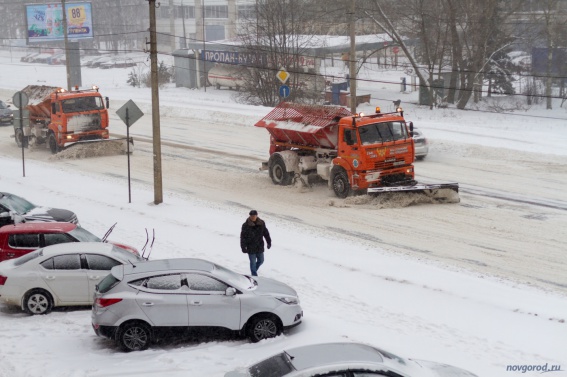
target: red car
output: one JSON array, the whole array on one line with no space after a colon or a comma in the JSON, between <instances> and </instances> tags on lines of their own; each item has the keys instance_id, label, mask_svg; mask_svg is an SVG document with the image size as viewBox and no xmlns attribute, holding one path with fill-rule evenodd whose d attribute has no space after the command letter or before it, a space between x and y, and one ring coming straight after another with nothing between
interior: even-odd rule
<instances>
[{"instance_id":1,"label":"red car","mask_svg":"<svg viewBox=\"0 0 567 377\"><path fill-rule=\"evenodd\" d=\"M30 222L28 223L22 223L0 227L0 262L6 260L19 257L37 249L55 244L73 242L107 242L106 239L112 230L114 226L110 228L102 239L75 224L63 222L37 223ZM109 242L115 245L138 255L140 254L137 249L131 246L113 242Z\"/></svg>"}]
</instances>

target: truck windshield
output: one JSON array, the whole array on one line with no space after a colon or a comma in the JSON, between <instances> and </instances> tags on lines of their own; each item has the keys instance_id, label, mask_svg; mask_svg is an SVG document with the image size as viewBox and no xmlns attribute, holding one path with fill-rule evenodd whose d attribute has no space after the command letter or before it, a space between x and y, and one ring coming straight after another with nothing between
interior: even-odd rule
<instances>
[{"instance_id":1,"label":"truck windshield","mask_svg":"<svg viewBox=\"0 0 567 377\"><path fill-rule=\"evenodd\" d=\"M62 109L64 113L69 113L104 109L102 98L97 96L89 96L85 97L80 97L64 100L62 102Z\"/></svg>"},{"instance_id":2,"label":"truck windshield","mask_svg":"<svg viewBox=\"0 0 567 377\"><path fill-rule=\"evenodd\" d=\"M387 122L375 123L359 127L360 138L362 145L368 145L389 142L408 138L407 130L404 122L395 121L393 122Z\"/></svg>"}]
</instances>

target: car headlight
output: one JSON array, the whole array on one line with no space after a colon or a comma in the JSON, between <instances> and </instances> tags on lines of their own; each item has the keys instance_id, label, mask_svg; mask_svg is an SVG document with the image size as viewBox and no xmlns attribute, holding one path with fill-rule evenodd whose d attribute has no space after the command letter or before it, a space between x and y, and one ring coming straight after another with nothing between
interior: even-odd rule
<instances>
[{"instance_id":1,"label":"car headlight","mask_svg":"<svg viewBox=\"0 0 567 377\"><path fill-rule=\"evenodd\" d=\"M299 299L296 297L289 297L285 296L287 297L274 297L278 300L286 304L291 305L295 305L299 304Z\"/></svg>"}]
</instances>

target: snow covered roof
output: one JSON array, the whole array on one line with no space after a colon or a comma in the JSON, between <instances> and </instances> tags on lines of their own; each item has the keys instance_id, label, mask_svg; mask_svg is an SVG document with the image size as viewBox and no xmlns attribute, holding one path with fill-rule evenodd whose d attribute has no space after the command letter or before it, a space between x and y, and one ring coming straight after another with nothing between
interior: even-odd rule
<instances>
[{"instance_id":1,"label":"snow covered roof","mask_svg":"<svg viewBox=\"0 0 567 377\"><path fill-rule=\"evenodd\" d=\"M335 53L348 52L350 49L350 36L316 35L297 35L299 45L309 53L316 55L321 55ZM392 40L387 34L373 34L371 35L360 35L356 36L356 47L357 51L377 49L396 44ZM235 51L239 50L241 44L240 40L234 39L225 39L216 41L204 42L190 42L188 46L188 50L202 50L200 49Z\"/></svg>"}]
</instances>

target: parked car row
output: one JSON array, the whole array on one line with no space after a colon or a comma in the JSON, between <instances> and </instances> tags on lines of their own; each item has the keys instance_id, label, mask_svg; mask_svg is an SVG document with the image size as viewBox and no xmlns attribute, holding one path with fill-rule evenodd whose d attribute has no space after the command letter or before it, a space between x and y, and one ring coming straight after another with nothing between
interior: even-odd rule
<instances>
[{"instance_id":1,"label":"parked car row","mask_svg":"<svg viewBox=\"0 0 567 377\"><path fill-rule=\"evenodd\" d=\"M110 69L111 68L122 68L133 67L137 65L137 62L133 59L129 57L121 56L114 56L105 55L101 56L91 57L84 59L81 65L92 68Z\"/></svg>"},{"instance_id":2,"label":"parked car row","mask_svg":"<svg viewBox=\"0 0 567 377\"><path fill-rule=\"evenodd\" d=\"M26 55L20 58L20 62L36 63L40 63L54 65L60 65L66 63L66 54L63 52L55 52L57 53L49 52L34 52Z\"/></svg>"},{"instance_id":3,"label":"parked car row","mask_svg":"<svg viewBox=\"0 0 567 377\"><path fill-rule=\"evenodd\" d=\"M6 256L5 260L0 259L0 303L17 306L30 315L46 315L55 308L65 306L91 306L91 325L96 335L111 340L125 352L145 350L158 339L181 333L189 329L224 329L257 342L278 336L283 332L302 323L303 312L297 292L285 283L263 277L242 275L208 260L192 258L149 260L140 256L137 250L126 245L105 242L110 231L101 239L79 226L77 216L70 211L73 222L52 221L57 217L43 217L41 223L31 216L34 209L40 208L13 194L0 193L0 202L4 212L10 214L10 219L27 221L0 227L0 256ZM381 376L414 377L476 377L472 373L456 367L429 361L407 359L367 344L341 342L309 345L288 349L253 364L226 373L224 377L358 377Z\"/></svg>"},{"instance_id":4,"label":"parked car row","mask_svg":"<svg viewBox=\"0 0 567 377\"><path fill-rule=\"evenodd\" d=\"M128 56L93 55L82 58L81 65L86 67L107 69L114 68L125 68L137 66L138 61ZM66 54L63 52L48 52L44 53L38 52L34 52L23 56L20 60L21 62L36 63L40 63L54 65L66 64Z\"/></svg>"}]
</instances>

